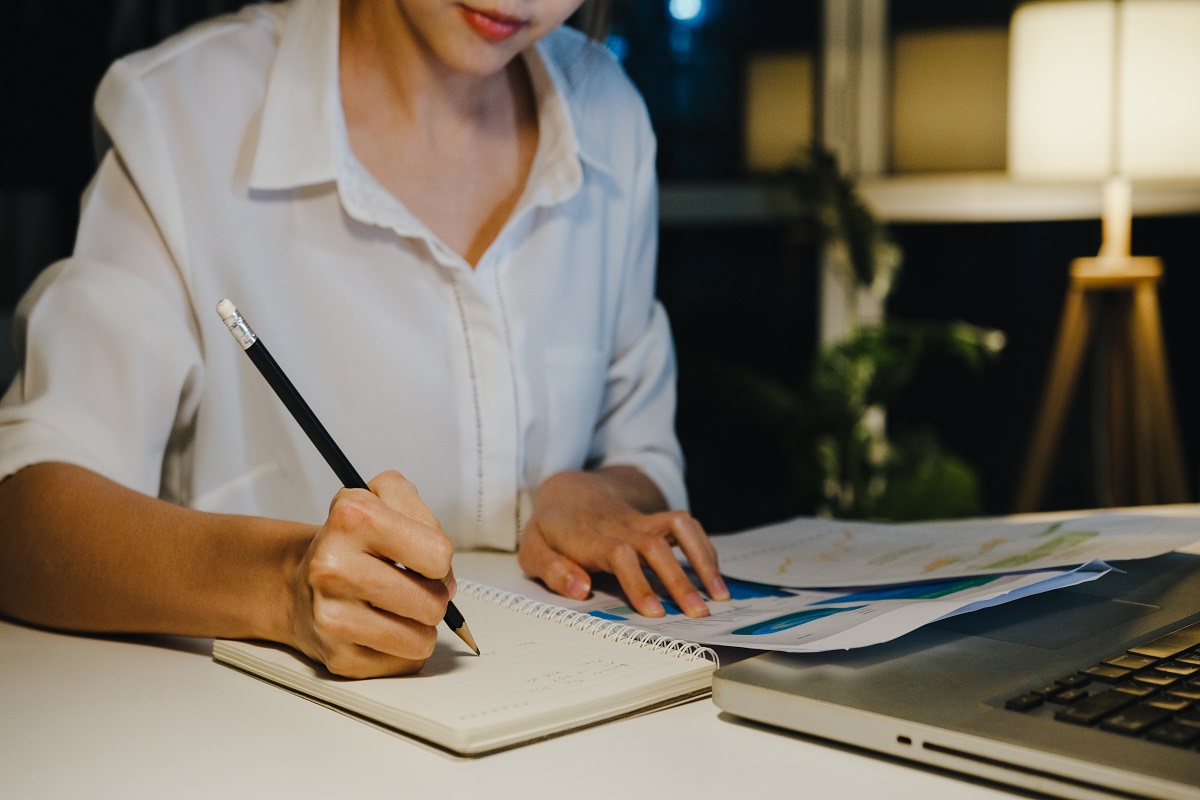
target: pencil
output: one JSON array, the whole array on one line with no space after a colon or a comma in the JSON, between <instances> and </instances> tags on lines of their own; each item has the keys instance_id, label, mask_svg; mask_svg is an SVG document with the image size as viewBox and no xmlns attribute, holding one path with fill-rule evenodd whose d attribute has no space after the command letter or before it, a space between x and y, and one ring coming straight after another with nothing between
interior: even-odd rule
<instances>
[{"instance_id":1,"label":"pencil","mask_svg":"<svg viewBox=\"0 0 1200 800\"><path fill-rule=\"evenodd\" d=\"M322 455L346 488L370 489L352 465L271 355L261 340L250 327L236 307L229 299L222 299L217 306L217 311L237 341ZM443 622L478 655L480 652L461 612L450 601Z\"/></svg>"}]
</instances>

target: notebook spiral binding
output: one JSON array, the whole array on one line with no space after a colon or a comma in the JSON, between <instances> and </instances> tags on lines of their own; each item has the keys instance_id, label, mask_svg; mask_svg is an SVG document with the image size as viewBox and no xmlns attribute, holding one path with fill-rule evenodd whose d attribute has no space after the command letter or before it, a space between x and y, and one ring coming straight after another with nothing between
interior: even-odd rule
<instances>
[{"instance_id":1,"label":"notebook spiral binding","mask_svg":"<svg viewBox=\"0 0 1200 800\"><path fill-rule=\"evenodd\" d=\"M719 658L716 652L708 647L639 628L614 620L601 619L584 612L561 607L539 601L508 591L466 580L459 580L458 590L468 595L503 607L557 622L594 635L655 650L689 660L705 659L719 665Z\"/></svg>"}]
</instances>

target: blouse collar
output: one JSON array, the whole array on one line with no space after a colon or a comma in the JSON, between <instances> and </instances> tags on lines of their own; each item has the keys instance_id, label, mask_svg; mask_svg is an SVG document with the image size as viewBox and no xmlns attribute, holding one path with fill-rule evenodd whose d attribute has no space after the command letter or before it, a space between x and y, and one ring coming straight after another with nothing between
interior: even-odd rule
<instances>
[{"instance_id":1,"label":"blouse collar","mask_svg":"<svg viewBox=\"0 0 1200 800\"><path fill-rule=\"evenodd\" d=\"M277 53L269 74L249 184L252 189L283 190L341 181L349 165L356 164L348 144L338 82L339 0L293 0L282 23ZM576 192L582 182L582 162L607 172L611 170L601 148L584 145L578 134L577 116L567 99L568 82L559 66L545 56L542 42L524 55L531 79L539 121L539 145L522 204L544 205L562 201Z\"/></svg>"}]
</instances>

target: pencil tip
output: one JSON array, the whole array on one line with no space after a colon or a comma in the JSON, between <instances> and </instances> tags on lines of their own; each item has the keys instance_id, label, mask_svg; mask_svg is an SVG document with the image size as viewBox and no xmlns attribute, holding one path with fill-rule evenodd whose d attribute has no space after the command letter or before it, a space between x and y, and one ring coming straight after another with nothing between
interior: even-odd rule
<instances>
[{"instance_id":1,"label":"pencil tip","mask_svg":"<svg viewBox=\"0 0 1200 800\"><path fill-rule=\"evenodd\" d=\"M470 631L465 622L454 632L475 652L475 654L480 656L481 652L475 641L473 636Z\"/></svg>"}]
</instances>

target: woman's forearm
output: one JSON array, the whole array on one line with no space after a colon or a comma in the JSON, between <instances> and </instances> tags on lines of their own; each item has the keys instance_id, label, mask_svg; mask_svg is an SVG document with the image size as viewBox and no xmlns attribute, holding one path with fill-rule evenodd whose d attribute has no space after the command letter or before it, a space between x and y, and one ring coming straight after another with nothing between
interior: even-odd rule
<instances>
[{"instance_id":1,"label":"woman's forearm","mask_svg":"<svg viewBox=\"0 0 1200 800\"><path fill-rule=\"evenodd\" d=\"M0 484L0 613L31 623L68 630L99 632L148 632L205 636L254 637L279 640L287 635L286 571L299 563L312 536L313 527L256 518L211 514L184 508L135 492L88 470L59 462L28 466Z\"/></svg>"}]
</instances>

